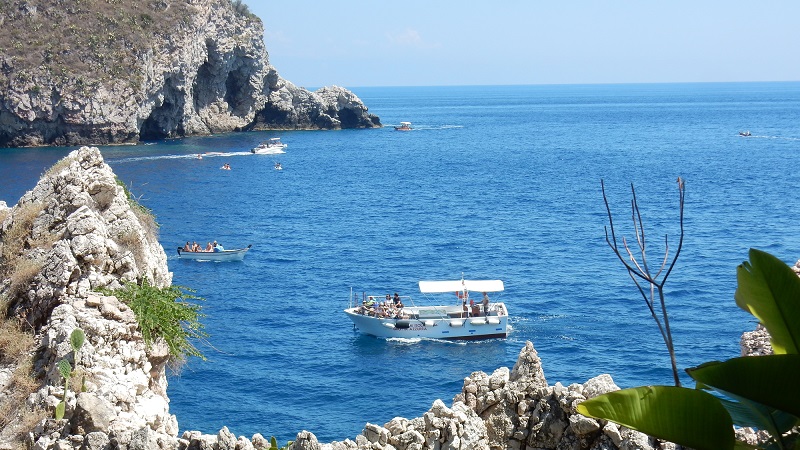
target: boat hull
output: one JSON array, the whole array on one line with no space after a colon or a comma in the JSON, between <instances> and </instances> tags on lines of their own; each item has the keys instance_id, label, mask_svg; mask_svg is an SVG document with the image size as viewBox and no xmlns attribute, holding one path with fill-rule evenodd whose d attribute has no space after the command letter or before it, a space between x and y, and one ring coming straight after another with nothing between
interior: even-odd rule
<instances>
[{"instance_id":1,"label":"boat hull","mask_svg":"<svg viewBox=\"0 0 800 450\"><path fill-rule=\"evenodd\" d=\"M284 149L286 145L276 146L264 148L255 148L251 149L251 153L258 154L281 154L285 153Z\"/></svg>"},{"instance_id":2,"label":"boat hull","mask_svg":"<svg viewBox=\"0 0 800 450\"><path fill-rule=\"evenodd\" d=\"M478 316L462 317L461 311L457 312L451 308L444 314L426 314L426 311L443 311L445 307L426 307L405 308L406 318L398 319L374 317L360 313L360 307L344 309L344 311L360 332L377 337L388 338L422 338L456 340L471 340L497 338L506 338L508 333L508 315L504 314L505 308L502 303L493 304L494 310L489 316Z\"/></svg>"},{"instance_id":3,"label":"boat hull","mask_svg":"<svg viewBox=\"0 0 800 450\"><path fill-rule=\"evenodd\" d=\"M226 261L241 261L249 250L251 246L247 246L249 247L241 249L226 250L219 252L185 252L182 248L178 248L178 258L183 259L202 261L217 261L221 262Z\"/></svg>"}]
</instances>

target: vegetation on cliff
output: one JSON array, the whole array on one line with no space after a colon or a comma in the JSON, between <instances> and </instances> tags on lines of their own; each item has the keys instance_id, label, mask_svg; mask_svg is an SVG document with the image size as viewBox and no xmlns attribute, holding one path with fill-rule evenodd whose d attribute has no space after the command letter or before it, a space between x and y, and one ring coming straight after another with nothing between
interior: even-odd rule
<instances>
[{"instance_id":1,"label":"vegetation on cliff","mask_svg":"<svg viewBox=\"0 0 800 450\"><path fill-rule=\"evenodd\" d=\"M121 0L0 0L0 48L4 49L0 57L0 89L7 90L10 84L29 84L33 94L40 88L36 80L49 79L78 93L90 94L104 84L124 83L135 91L141 86L144 68L140 63L146 54L159 52L156 46L176 44L176 37L190 32L194 7L190 2L170 0L149 0L138 2ZM259 21L244 6L233 9L240 14ZM49 96L49 92L37 92Z\"/></svg>"}]
</instances>

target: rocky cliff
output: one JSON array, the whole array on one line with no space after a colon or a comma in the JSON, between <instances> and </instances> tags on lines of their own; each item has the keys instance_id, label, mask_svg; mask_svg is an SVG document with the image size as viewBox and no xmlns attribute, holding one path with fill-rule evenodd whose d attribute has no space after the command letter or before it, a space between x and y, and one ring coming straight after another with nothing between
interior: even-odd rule
<instances>
[{"instance_id":1,"label":"rocky cliff","mask_svg":"<svg viewBox=\"0 0 800 450\"><path fill-rule=\"evenodd\" d=\"M0 5L0 113L0 146L68 145L130 143L141 140L256 129L324 129L381 127L380 122L353 93L335 85L312 93L281 78L270 62L263 41L263 23L237 0L167 0L135 2L116 0L1 0Z\"/></svg>"}]
</instances>

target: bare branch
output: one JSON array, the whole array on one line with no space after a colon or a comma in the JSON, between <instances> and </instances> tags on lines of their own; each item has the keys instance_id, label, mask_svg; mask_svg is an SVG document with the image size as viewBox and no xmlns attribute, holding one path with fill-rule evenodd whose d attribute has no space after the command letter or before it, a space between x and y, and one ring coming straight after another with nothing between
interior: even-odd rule
<instances>
[{"instance_id":1,"label":"bare branch","mask_svg":"<svg viewBox=\"0 0 800 450\"><path fill-rule=\"evenodd\" d=\"M647 258L647 250L644 225L635 190L633 183L631 183L631 218L636 242L638 249L638 257L629 245L627 239L623 236L621 240L624 251L627 255L627 261L619 247L613 222L613 218L604 186L603 180L601 180L601 189L609 221L609 227L604 227L607 244L622 263L644 300L661 334L670 356L675 386L681 386L680 382L663 288L669 275L674 267L681 251L684 238L684 220L685 186L683 179L678 177L679 195L680 237L677 250L674 256L670 258L670 248L667 234L664 239L665 247L664 257L654 276L651 271ZM638 281L641 280L649 285L649 296L642 284ZM659 300L657 310L656 305L656 292ZM662 271L664 276L659 281Z\"/></svg>"}]
</instances>

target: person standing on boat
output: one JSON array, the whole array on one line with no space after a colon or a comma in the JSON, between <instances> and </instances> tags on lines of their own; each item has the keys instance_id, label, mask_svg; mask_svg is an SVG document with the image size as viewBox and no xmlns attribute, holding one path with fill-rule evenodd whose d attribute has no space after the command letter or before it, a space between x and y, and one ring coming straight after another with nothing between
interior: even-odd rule
<instances>
[{"instance_id":1,"label":"person standing on boat","mask_svg":"<svg viewBox=\"0 0 800 450\"><path fill-rule=\"evenodd\" d=\"M483 306L484 316L488 316L488 312L489 298L486 292L483 292L482 304Z\"/></svg>"}]
</instances>

